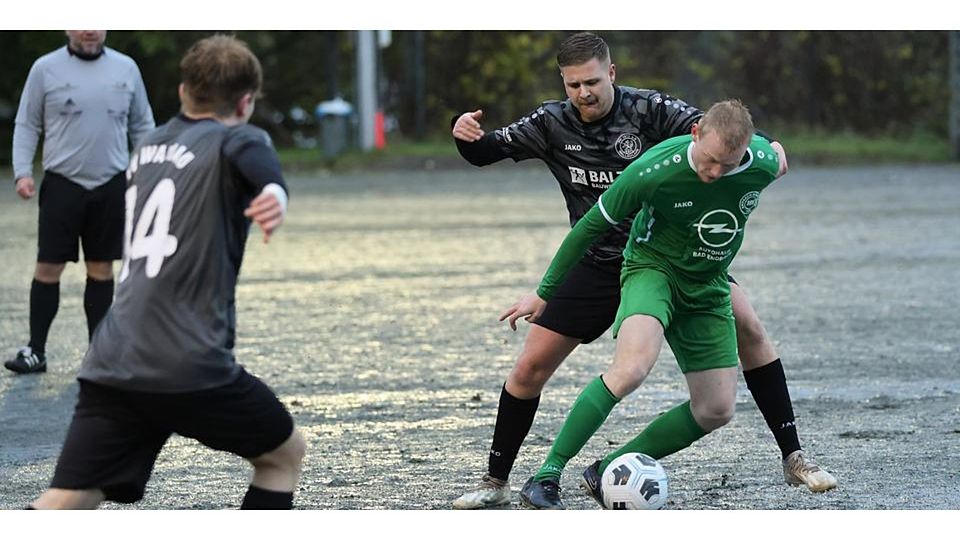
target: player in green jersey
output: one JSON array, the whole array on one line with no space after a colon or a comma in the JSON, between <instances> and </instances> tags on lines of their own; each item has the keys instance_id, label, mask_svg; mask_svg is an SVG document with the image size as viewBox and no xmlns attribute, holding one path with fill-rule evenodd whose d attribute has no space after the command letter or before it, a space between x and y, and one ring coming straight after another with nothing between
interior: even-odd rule
<instances>
[{"instance_id":1,"label":"player in green jersey","mask_svg":"<svg viewBox=\"0 0 960 540\"><path fill-rule=\"evenodd\" d=\"M563 509L558 482L565 466L597 430L615 405L642 383L656 361L665 337L687 381L691 399L659 416L633 440L589 468L584 475L590 489L605 465L624 452L641 452L658 459L682 449L732 420L737 383L737 341L726 271L741 244L746 220L759 201L760 192L776 178L780 159L767 141L755 135L749 111L737 100L716 103L692 129L692 134L663 141L631 164L565 238L528 308L535 313L541 312L569 270L598 236L637 211L625 252L621 275L622 299L613 329L617 342L614 361L606 372L588 385L578 397L540 470L521 489L521 501L527 507Z\"/></svg>"},{"instance_id":2,"label":"player in green jersey","mask_svg":"<svg viewBox=\"0 0 960 540\"><path fill-rule=\"evenodd\" d=\"M480 111L466 112L453 120L452 133L462 157L475 166L484 166L509 158L515 161L534 159L542 161L558 184L568 209L571 226L583 217L627 166L659 143L676 136L687 135L703 115L701 109L660 91L619 85L609 47L600 36L582 31L562 41L556 59L567 100L549 101L502 129L483 131ZM500 315L515 331L518 318L531 323L522 350L501 389L485 475L452 503L456 509L496 508L511 503L510 472L534 421L545 385L573 350L598 339L613 325L620 302L620 271L632 221L629 217L612 228L593 244L555 292L545 310L535 315L525 307L539 299L533 291ZM785 483L819 492L837 487L836 479L807 456L800 443L783 363L743 287L728 273L743 378L780 451ZM780 176L788 171L785 149L775 139L767 137L779 155Z\"/></svg>"}]
</instances>

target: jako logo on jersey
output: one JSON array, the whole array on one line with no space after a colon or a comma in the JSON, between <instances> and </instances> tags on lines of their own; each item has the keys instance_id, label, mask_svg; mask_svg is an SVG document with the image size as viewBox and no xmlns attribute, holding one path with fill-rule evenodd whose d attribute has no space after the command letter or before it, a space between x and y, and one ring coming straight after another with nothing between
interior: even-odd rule
<instances>
[{"instance_id":1,"label":"jako logo on jersey","mask_svg":"<svg viewBox=\"0 0 960 540\"><path fill-rule=\"evenodd\" d=\"M674 205L675 210L676 209L683 208L688 208L693 207L693 202L691 201L684 201L680 202L676 202Z\"/></svg>"},{"instance_id":2,"label":"jako logo on jersey","mask_svg":"<svg viewBox=\"0 0 960 540\"><path fill-rule=\"evenodd\" d=\"M747 216L758 206L760 193L757 191L751 191L744 195L739 202L739 207L744 216Z\"/></svg>"},{"instance_id":3,"label":"jako logo on jersey","mask_svg":"<svg viewBox=\"0 0 960 540\"><path fill-rule=\"evenodd\" d=\"M566 144L565 146L565 150L568 151L576 151L578 152L582 150L582 146L578 144Z\"/></svg>"},{"instance_id":4,"label":"jako logo on jersey","mask_svg":"<svg viewBox=\"0 0 960 540\"><path fill-rule=\"evenodd\" d=\"M567 167L569 168L571 175L571 179L572 183L576 184L589 185L586 178L586 171L583 169L571 166Z\"/></svg>"},{"instance_id":5,"label":"jako logo on jersey","mask_svg":"<svg viewBox=\"0 0 960 540\"><path fill-rule=\"evenodd\" d=\"M733 213L723 209L715 209L703 215L698 223L694 224L693 227L697 228L698 234L702 242L706 245L713 248L723 247L731 243L737 235L742 230L736 217Z\"/></svg>"},{"instance_id":6,"label":"jako logo on jersey","mask_svg":"<svg viewBox=\"0 0 960 540\"><path fill-rule=\"evenodd\" d=\"M618 155L625 159L632 159L639 155L641 151L641 141L636 135L629 133L622 133L616 141L615 146Z\"/></svg>"}]
</instances>

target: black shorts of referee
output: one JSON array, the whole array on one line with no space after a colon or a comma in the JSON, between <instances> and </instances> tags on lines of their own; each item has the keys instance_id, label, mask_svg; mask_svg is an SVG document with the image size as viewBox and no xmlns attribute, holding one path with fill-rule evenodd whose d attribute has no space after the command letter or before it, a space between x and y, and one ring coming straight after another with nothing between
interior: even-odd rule
<instances>
[{"instance_id":1,"label":"black shorts of referee","mask_svg":"<svg viewBox=\"0 0 960 540\"><path fill-rule=\"evenodd\" d=\"M47 171L40 186L39 193L38 262L57 264L78 261L81 243L85 261L109 261L121 259L123 254L123 241L125 214L125 196L126 186L125 173L121 172L99 187L89 190L59 174Z\"/></svg>"}]
</instances>

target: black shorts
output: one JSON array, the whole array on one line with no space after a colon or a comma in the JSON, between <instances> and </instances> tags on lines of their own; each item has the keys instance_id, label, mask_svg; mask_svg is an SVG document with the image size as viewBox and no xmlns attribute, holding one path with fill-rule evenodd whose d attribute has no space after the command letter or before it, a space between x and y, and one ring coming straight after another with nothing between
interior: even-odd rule
<instances>
[{"instance_id":1,"label":"black shorts","mask_svg":"<svg viewBox=\"0 0 960 540\"><path fill-rule=\"evenodd\" d=\"M110 261L122 258L125 215L125 192L126 188L125 173L121 172L106 183L92 190L88 190L58 174L47 171L40 186L39 195L39 224L37 261L57 264L69 261L78 262L80 242L82 242L85 261Z\"/></svg>"},{"instance_id":2,"label":"black shorts","mask_svg":"<svg viewBox=\"0 0 960 540\"><path fill-rule=\"evenodd\" d=\"M225 386L196 392L163 394L125 391L81 380L79 398L51 483L51 488L77 490L98 488L104 492L106 499L123 503L131 503L141 499L159 451L172 433L192 438L213 449L227 451L246 458L254 458L277 448L289 438L293 431L293 419L271 390L256 377L242 371L237 380Z\"/></svg>"},{"instance_id":3,"label":"black shorts","mask_svg":"<svg viewBox=\"0 0 960 540\"><path fill-rule=\"evenodd\" d=\"M590 343L599 337L613 324L620 301L620 264L602 265L586 257L578 262L569 272L565 280L555 291L544 312L535 324L566 336L580 339L582 343Z\"/></svg>"}]
</instances>

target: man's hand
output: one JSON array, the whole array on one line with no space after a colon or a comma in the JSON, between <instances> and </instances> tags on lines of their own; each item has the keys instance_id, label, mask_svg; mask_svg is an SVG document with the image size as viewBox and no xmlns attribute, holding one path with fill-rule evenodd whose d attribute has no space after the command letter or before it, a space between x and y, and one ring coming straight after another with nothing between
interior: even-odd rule
<instances>
[{"instance_id":1,"label":"man's hand","mask_svg":"<svg viewBox=\"0 0 960 540\"><path fill-rule=\"evenodd\" d=\"M244 215L254 221L262 230L264 234L263 242L267 243L275 230L281 225L284 219L284 212L283 207L276 195L268 191L264 191L254 198L249 207L244 211Z\"/></svg>"},{"instance_id":2,"label":"man's hand","mask_svg":"<svg viewBox=\"0 0 960 540\"><path fill-rule=\"evenodd\" d=\"M788 170L788 164L786 154L784 148L779 142L775 141L770 143L771 147L777 152L779 159L779 163L780 167L778 172L775 178L780 178L786 174Z\"/></svg>"},{"instance_id":3,"label":"man's hand","mask_svg":"<svg viewBox=\"0 0 960 540\"><path fill-rule=\"evenodd\" d=\"M35 195L35 186L34 179L31 175L26 177L22 177L16 180L15 189L18 195L25 200L29 199Z\"/></svg>"},{"instance_id":4,"label":"man's hand","mask_svg":"<svg viewBox=\"0 0 960 540\"><path fill-rule=\"evenodd\" d=\"M512 330L517 330L516 322L521 316L529 323L535 322L542 314L546 307L547 302L541 298L535 292L526 295L500 315L499 321L507 320Z\"/></svg>"},{"instance_id":5,"label":"man's hand","mask_svg":"<svg viewBox=\"0 0 960 540\"><path fill-rule=\"evenodd\" d=\"M471 112L467 112L461 115L457 120L453 128L452 133L455 138L467 142L476 142L485 134L479 122L483 114L481 109Z\"/></svg>"}]
</instances>

